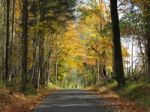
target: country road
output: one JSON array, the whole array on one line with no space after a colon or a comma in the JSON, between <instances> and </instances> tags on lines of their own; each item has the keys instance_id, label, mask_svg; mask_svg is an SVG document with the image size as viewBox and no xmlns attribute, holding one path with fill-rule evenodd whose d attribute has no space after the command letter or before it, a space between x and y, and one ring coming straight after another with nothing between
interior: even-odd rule
<instances>
[{"instance_id":1,"label":"country road","mask_svg":"<svg viewBox=\"0 0 150 112\"><path fill-rule=\"evenodd\" d=\"M65 89L67 90L62 90L58 91L51 95L50 95L44 99L34 111L35 112L115 112L115 110L111 109L110 110L109 104L110 102L98 97L98 96L89 91L79 90L73 90Z\"/></svg>"}]
</instances>

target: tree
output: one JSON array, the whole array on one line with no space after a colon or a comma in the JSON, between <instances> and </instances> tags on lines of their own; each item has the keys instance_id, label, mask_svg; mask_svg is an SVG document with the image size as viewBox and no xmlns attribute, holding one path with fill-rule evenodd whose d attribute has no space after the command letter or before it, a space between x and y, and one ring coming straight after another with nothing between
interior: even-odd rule
<instances>
[{"instance_id":1,"label":"tree","mask_svg":"<svg viewBox=\"0 0 150 112\"><path fill-rule=\"evenodd\" d=\"M144 6L143 4L144 9L143 7L144 11L144 16L145 30L146 45L146 57L147 59L146 60L147 64L146 62L147 66L147 78L150 82L150 34L149 36L150 30L150 1L144 1L146 0L143 1L144 3L143 2Z\"/></svg>"},{"instance_id":2,"label":"tree","mask_svg":"<svg viewBox=\"0 0 150 112\"><path fill-rule=\"evenodd\" d=\"M13 69L12 64L12 51L13 43L15 32L15 26L14 28L15 22L15 8L16 0L13 0L12 3L12 16L11 29L11 37L10 41L9 54L9 59L10 57L9 64L9 68L10 70L9 77L8 81L11 82L12 75L11 70Z\"/></svg>"},{"instance_id":3,"label":"tree","mask_svg":"<svg viewBox=\"0 0 150 112\"><path fill-rule=\"evenodd\" d=\"M140 11L142 11L141 16L142 14L142 19L141 23L142 21L141 30L142 38L141 40L144 41L145 53L145 61L144 65L146 65L146 80L147 78L149 82L150 78L150 34L149 36L150 30L149 32L150 28L150 1L148 0L132 0L132 2L136 4Z\"/></svg>"},{"instance_id":4,"label":"tree","mask_svg":"<svg viewBox=\"0 0 150 112\"><path fill-rule=\"evenodd\" d=\"M7 16L7 20L6 31L6 46L5 50L6 48L5 53L5 78L8 79L9 75L9 47L10 33L10 29L9 31L10 27L10 19L9 21L10 17L10 0L7 0L7 14L6 12Z\"/></svg>"},{"instance_id":5,"label":"tree","mask_svg":"<svg viewBox=\"0 0 150 112\"><path fill-rule=\"evenodd\" d=\"M26 91L27 83L27 73L28 75L27 70L27 65L28 51L28 0L23 0L22 5L22 40L21 38L22 42L22 91Z\"/></svg>"},{"instance_id":6,"label":"tree","mask_svg":"<svg viewBox=\"0 0 150 112\"><path fill-rule=\"evenodd\" d=\"M114 66L113 64L114 68L114 72L115 78L119 86L121 86L125 84L125 79L124 75L123 62L122 56L121 43L120 35L119 20L117 8L117 0L110 0L111 14L112 23L113 39L113 54Z\"/></svg>"}]
</instances>

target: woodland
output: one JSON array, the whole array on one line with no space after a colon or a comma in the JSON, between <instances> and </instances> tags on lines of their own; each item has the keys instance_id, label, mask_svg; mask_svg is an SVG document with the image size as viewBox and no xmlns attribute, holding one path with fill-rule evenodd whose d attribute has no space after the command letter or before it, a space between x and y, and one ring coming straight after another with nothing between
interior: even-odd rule
<instances>
[{"instance_id":1,"label":"woodland","mask_svg":"<svg viewBox=\"0 0 150 112\"><path fill-rule=\"evenodd\" d=\"M25 94L29 94L33 92L38 92L42 88L49 87L51 84L63 88L85 88L101 84L108 85L114 84L116 88L122 89L127 87L137 89L133 93L136 98L139 91L143 91L140 95L146 99L146 103L150 105L150 96L148 95L150 92L150 17L150 0L0 0L0 88L9 88L10 90L19 92Z\"/></svg>"}]
</instances>

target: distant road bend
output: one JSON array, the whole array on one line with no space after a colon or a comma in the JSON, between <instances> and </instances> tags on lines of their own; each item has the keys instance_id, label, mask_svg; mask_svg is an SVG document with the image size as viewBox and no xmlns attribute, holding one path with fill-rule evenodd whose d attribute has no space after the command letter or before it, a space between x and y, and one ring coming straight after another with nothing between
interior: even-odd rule
<instances>
[{"instance_id":1,"label":"distant road bend","mask_svg":"<svg viewBox=\"0 0 150 112\"><path fill-rule=\"evenodd\" d=\"M67 89L66 90L62 90L58 91L44 99L44 101L40 103L40 105L33 111L36 112L115 112L114 110L109 108L110 107L106 105L110 103L110 102L107 101L101 98L100 98L96 95L89 91L80 90L76 90L70 89L72 90Z\"/></svg>"}]
</instances>

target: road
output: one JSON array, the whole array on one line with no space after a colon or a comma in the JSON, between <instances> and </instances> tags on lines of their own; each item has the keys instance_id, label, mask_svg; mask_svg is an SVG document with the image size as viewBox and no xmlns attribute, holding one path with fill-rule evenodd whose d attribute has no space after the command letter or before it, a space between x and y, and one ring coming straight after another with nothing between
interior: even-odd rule
<instances>
[{"instance_id":1,"label":"road","mask_svg":"<svg viewBox=\"0 0 150 112\"><path fill-rule=\"evenodd\" d=\"M109 104L110 102L105 100L102 98L100 98L95 94L89 91L81 90L69 90L65 89L67 90L62 90L58 91L53 94L50 95L44 99L34 111L35 112L116 112L112 109L110 109ZM108 107L107 105L108 103Z\"/></svg>"}]
</instances>

